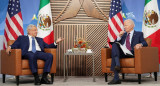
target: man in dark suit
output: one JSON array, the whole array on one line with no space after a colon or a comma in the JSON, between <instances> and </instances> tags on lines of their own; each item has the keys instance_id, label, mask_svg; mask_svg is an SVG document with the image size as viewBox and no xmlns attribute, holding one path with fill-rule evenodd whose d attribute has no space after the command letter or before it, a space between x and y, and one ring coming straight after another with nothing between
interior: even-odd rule
<instances>
[{"instance_id":1,"label":"man in dark suit","mask_svg":"<svg viewBox=\"0 0 160 86\"><path fill-rule=\"evenodd\" d=\"M9 52L11 52L11 49L21 49L22 51L22 57L23 59L27 59L29 60L29 64L31 71L35 78L35 85L46 84L52 84L47 78L47 76L50 71L52 64L53 59L53 55L49 53L45 53L44 50L44 48L57 48L57 44L65 39L61 38L58 38L54 43L49 45L44 42L42 38L36 37L37 35L37 29L35 25L29 25L27 28L28 36L19 36L17 40L10 46L6 49L6 51L9 55ZM45 61L45 64L43 72L42 78L40 81L39 76L37 70L37 59L40 59Z\"/></svg>"},{"instance_id":2,"label":"man in dark suit","mask_svg":"<svg viewBox=\"0 0 160 86\"><path fill-rule=\"evenodd\" d=\"M112 57L111 70L112 71L114 72L114 79L108 83L109 85L114 84L121 84L121 82L119 78L120 66L120 60L118 59L123 58L128 57L128 56L124 54L124 53L121 49L119 45L116 43L115 42L119 42L121 45L125 47L134 55L134 48L138 49L144 46L148 46L146 42L143 37L143 33L141 32L135 31L134 28L134 22L130 19L126 20L124 22L124 27L125 31L121 31L119 35L113 44L112 45L112 50L111 54L112 52L111 57Z\"/></svg>"}]
</instances>

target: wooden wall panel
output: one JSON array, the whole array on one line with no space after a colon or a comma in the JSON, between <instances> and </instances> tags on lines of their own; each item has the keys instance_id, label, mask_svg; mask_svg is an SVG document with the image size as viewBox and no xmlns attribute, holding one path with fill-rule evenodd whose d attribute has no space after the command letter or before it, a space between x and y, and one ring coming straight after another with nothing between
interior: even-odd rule
<instances>
[{"instance_id":1,"label":"wooden wall panel","mask_svg":"<svg viewBox=\"0 0 160 86\"><path fill-rule=\"evenodd\" d=\"M79 11L75 17L67 19L63 21L58 22L59 25L60 24L106 24L106 21L96 18L90 17L87 16L86 12L85 12L83 7L81 7ZM52 16L54 17L52 17L55 23L56 22L58 21L55 20L57 16L60 16L58 15L62 12L61 16L58 18L61 18L64 14L70 10L69 8L73 0L51 0ZM101 9L104 13L104 14L108 15L109 14L110 6L110 1L112 0L90 0L94 6L105 19L107 18L100 12ZM84 0L78 0L81 1L86 1ZM66 3L70 2L69 3L69 4ZM100 10L98 8L99 6ZM97 6L96 4L97 2ZM66 10L65 8L66 6Z\"/></svg>"},{"instance_id":2,"label":"wooden wall panel","mask_svg":"<svg viewBox=\"0 0 160 86\"><path fill-rule=\"evenodd\" d=\"M58 45L57 52L58 53L57 56L57 71L56 75L63 75L63 64L64 66L63 62L64 61L63 59L64 53L65 53L67 49L72 49L74 44L74 41L75 37L81 38L85 39L86 37L85 31L86 29L86 25L65 25L57 24L59 25L54 25L55 40L56 39L60 37L62 37L66 39L61 43ZM73 75L72 76L76 75L80 75L85 76L86 74L86 56L69 56L69 75Z\"/></svg>"},{"instance_id":3,"label":"wooden wall panel","mask_svg":"<svg viewBox=\"0 0 160 86\"><path fill-rule=\"evenodd\" d=\"M103 48L107 43L107 38L106 40L107 34L107 28L108 28L107 24L95 24L93 25L87 25L86 28L87 28L86 31L86 37L89 42L90 40L90 44L89 44L91 47L94 53L95 59L95 75L99 76L102 75L103 75L101 69L102 71L101 64L101 48ZM92 61L93 63L92 58L92 56L88 56L90 57L86 58L86 61L87 65L86 63L87 68L86 66L87 70L87 75L91 76L92 74Z\"/></svg>"},{"instance_id":4,"label":"wooden wall panel","mask_svg":"<svg viewBox=\"0 0 160 86\"><path fill-rule=\"evenodd\" d=\"M89 41L90 41L90 45L95 53L95 75L99 76L104 74L101 71L101 60L100 49L104 46L106 45L107 39L107 25L108 21L107 17L109 13L110 5L110 1L112 0L91 0L84 2L90 4L89 7L83 6L82 2L86 1L84 0L49 0L51 1L51 5L52 17L54 25L54 33L55 41L58 37L62 37L65 38L65 41L64 41L58 45L57 52L57 71L56 75L61 76L63 75L63 56L67 49L69 49L73 47L73 45L75 37L80 37ZM70 55L69 60L69 75L74 76L88 76L92 75L92 61L90 56L77 56L71 57ZM72 11L74 12L73 14L71 10L74 10L69 6L73 6L73 5L73 3L76 3L81 5L75 5L74 6L81 6L77 13L77 11ZM86 9L90 9L88 8L94 8L94 11L93 9L89 10L86 13ZM94 14L95 9L97 11L96 15L91 15ZM76 16L71 17L71 14L75 15L76 13ZM98 15L102 16L101 18L99 17L98 16ZM77 9L76 10L79 8L77 7L76 7ZM69 13L70 15L67 14Z\"/></svg>"}]
</instances>

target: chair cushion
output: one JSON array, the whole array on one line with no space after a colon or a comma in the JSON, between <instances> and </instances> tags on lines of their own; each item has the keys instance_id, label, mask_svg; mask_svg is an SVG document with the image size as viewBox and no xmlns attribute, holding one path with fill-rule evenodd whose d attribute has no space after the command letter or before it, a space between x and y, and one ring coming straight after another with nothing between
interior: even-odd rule
<instances>
[{"instance_id":1,"label":"chair cushion","mask_svg":"<svg viewBox=\"0 0 160 86\"><path fill-rule=\"evenodd\" d=\"M122 58L121 57L120 62L121 67L127 68L134 67L135 67L135 60L134 62L135 58ZM113 59L110 58L109 59L108 58L106 63L107 67L111 67L111 60Z\"/></svg>"},{"instance_id":2,"label":"chair cushion","mask_svg":"<svg viewBox=\"0 0 160 86\"><path fill-rule=\"evenodd\" d=\"M22 69L29 69L30 68L29 65L29 60L25 59L23 59L22 62ZM42 60L37 60L38 68L44 68L44 66L45 62Z\"/></svg>"}]
</instances>

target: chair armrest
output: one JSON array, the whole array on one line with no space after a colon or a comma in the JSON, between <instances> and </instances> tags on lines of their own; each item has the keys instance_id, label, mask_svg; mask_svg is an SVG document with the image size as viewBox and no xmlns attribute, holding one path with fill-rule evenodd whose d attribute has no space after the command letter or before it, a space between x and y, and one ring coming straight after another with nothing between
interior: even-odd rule
<instances>
[{"instance_id":1,"label":"chair armrest","mask_svg":"<svg viewBox=\"0 0 160 86\"><path fill-rule=\"evenodd\" d=\"M1 73L4 74L15 75L16 76L21 75L22 71L22 61L21 57L22 59L21 53L21 49L11 49L11 53L9 54L7 54L5 50L1 50Z\"/></svg>"},{"instance_id":2,"label":"chair armrest","mask_svg":"<svg viewBox=\"0 0 160 86\"><path fill-rule=\"evenodd\" d=\"M159 63L158 48L156 47L143 47L140 49L135 49L135 72L138 74L146 73L153 72L158 72L159 70Z\"/></svg>"},{"instance_id":3,"label":"chair armrest","mask_svg":"<svg viewBox=\"0 0 160 86\"><path fill-rule=\"evenodd\" d=\"M56 49L54 48L46 48L43 50L47 53L51 53L53 56L53 63L51 68L50 73L56 73Z\"/></svg>"},{"instance_id":4,"label":"chair armrest","mask_svg":"<svg viewBox=\"0 0 160 86\"><path fill-rule=\"evenodd\" d=\"M111 48L102 48L101 51L101 57L102 71L104 73L106 73L106 68L107 62L107 58L111 58Z\"/></svg>"}]
</instances>

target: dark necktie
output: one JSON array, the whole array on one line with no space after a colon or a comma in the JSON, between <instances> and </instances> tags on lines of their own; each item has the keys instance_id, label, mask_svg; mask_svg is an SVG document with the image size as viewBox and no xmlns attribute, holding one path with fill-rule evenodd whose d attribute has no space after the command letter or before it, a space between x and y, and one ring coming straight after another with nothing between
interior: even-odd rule
<instances>
[{"instance_id":1,"label":"dark necktie","mask_svg":"<svg viewBox=\"0 0 160 86\"><path fill-rule=\"evenodd\" d=\"M131 50L130 37L130 32L127 36L126 41L126 48L129 50Z\"/></svg>"},{"instance_id":2,"label":"dark necktie","mask_svg":"<svg viewBox=\"0 0 160 86\"><path fill-rule=\"evenodd\" d=\"M32 38L32 52L35 53L36 51L35 40L33 36Z\"/></svg>"}]
</instances>

